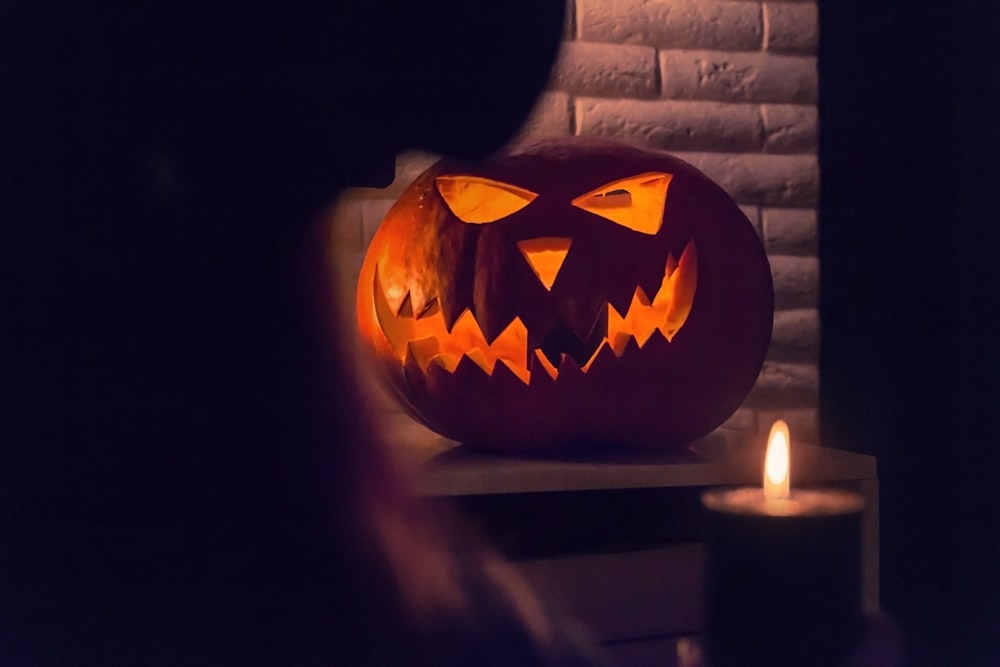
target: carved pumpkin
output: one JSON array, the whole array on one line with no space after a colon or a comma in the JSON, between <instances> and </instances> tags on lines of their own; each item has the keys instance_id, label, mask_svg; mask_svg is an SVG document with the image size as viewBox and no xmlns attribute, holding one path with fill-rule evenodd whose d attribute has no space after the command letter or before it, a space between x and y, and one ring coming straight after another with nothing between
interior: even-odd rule
<instances>
[{"instance_id":1,"label":"carved pumpkin","mask_svg":"<svg viewBox=\"0 0 1000 667\"><path fill-rule=\"evenodd\" d=\"M370 244L358 282L358 314L361 339L374 355L393 393L415 418L446 437L495 450L532 451L581 443L640 447L684 445L718 427L741 403L759 373L771 337L773 293L768 261L752 226L727 193L694 168L671 155L614 143L563 139L521 148L472 167L442 160L418 177L390 210Z\"/></svg>"}]
</instances>

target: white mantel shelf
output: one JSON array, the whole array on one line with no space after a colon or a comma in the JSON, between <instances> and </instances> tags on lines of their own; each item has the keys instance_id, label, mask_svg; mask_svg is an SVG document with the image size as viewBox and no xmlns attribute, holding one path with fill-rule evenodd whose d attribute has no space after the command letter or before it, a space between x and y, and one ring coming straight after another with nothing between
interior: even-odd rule
<instances>
[{"instance_id":1,"label":"white mantel shelf","mask_svg":"<svg viewBox=\"0 0 1000 667\"><path fill-rule=\"evenodd\" d=\"M674 488L696 490L709 487L761 484L764 455L764 440L750 442L744 433L721 430L681 451L615 451L582 454L566 452L546 457L507 456L479 451L438 437L401 415L401 421L383 425L385 438L410 472L415 492L429 498L451 499L490 496L500 498L514 494L551 494L553 498L569 493ZM644 659L622 659L622 665L673 664L677 637L698 632L703 611L700 593L704 575L703 546L695 541L636 551L592 553L520 561L516 564L540 593L566 606L604 640L613 641L616 654L650 654ZM793 441L792 446L792 485L835 486L857 490L866 502L862 519L863 605L868 613L879 610L878 476L875 457Z\"/></svg>"},{"instance_id":2,"label":"white mantel shelf","mask_svg":"<svg viewBox=\"0 0 1000 667\"><path fill-rule=\"evenodd\" d=\"M504 456L476 451L463 446L456 446L424 459L415 478L417 492L429 496L448 496L650 488L760 484L763 461L763 448L759 446L732 447L718 442L704 441L685 451L618 452L577 456L567 452L558 458L531 458ZM876 479L876 462L874 457L805 444L793 444L793 483L857 482Z\"/></svg>"},{"instance_id":3,"label":"white mantel shelf","mask_svg":"<svg viewBox=\"0 0 1000 667\"><path fill-rule=\"evenodd\" d=\"M615 450L607 452L579 454L569 451L542 457L503 455L479 451L437 436L401 413L396 419L383 423L383 436L397 456L412 473L412 485L421 496L450 496L677 487L760 484L764 455L764 441L748 443L743 433L720 430L683 450L643 451ZM797 442L792 439L792 484L857 483L877 480L876 457Z\"/></svg>"}]
</instances>

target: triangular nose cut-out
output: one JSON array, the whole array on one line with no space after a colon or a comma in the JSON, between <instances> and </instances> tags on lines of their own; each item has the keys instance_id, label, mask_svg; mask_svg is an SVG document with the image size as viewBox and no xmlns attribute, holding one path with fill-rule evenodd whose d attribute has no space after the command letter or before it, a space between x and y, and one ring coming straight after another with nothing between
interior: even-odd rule
<instances>
[{"instance_id":1,"label":"triangular nose cut-out","mask_svg":"<svg viewBox=\"0 0 1000 667\"><path fill-rule=\"evenodd\" d=\"M550 291L562 266L572 242L571 238L553 237L539 237L518 242L517 246L540 281L546 289Z\"/></svg>"}]
</instances>

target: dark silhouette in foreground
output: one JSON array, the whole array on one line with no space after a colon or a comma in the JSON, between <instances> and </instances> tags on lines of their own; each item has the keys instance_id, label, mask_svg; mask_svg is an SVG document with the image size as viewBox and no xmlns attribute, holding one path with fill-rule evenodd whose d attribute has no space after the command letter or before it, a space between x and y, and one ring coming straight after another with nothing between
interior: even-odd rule
<instances>
[{"instance_id":1,"label":"dark silhouette in foreground","mask_svg":"<svg viewBox=\"0 0 1000 667\"><path fill-rule=\"evenodd\" d=\"M563 24L563 2L511 2L199 3L196 10L176 3L9 3L0 10L0 138L0 294L0 453L0 661L5 665L346 665L575 664L586 659L496 558L411 502L368 426L343 344L319 210L344 185L377 184L397 151L411 146L475 159L496 149L516 130L548 76Z\"/></svg>"}]
</instances>

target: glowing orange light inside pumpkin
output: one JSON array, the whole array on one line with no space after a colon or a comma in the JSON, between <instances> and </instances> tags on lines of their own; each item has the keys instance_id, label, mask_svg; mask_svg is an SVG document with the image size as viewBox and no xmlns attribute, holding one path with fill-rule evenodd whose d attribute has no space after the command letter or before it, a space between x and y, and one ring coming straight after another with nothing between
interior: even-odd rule
<instances>
[{"instance_id":1,"label":"glowing orange light inside pumpkin","mask_svg":"<svg viewBox=\"0 0 1000 667\"><path fill-rule=\"evenodd\" d=\"M572 205L638 232L652 235L658 232L662 223L667 191L672 178L672 174L649 172L610 183L574 199Z\"/></svg>"},{"instance_id":2,"label":"glowing orange light inside pumpkin","mask_svg":"<svg viewBox=\"0 0 1000 667\"><path fill-rule=\"evenodd\" d=\"M466 310L460 315L449 333L439 306L436 301L418 318L392 312L385 298L376 271L375 302L378 319L395 352L403 362L410 355L425 372L432 362L453 373L463 355L469 357L488 374L492 374L495 364L501 361L526 383L530 375L527 368L527 329L519 318L515 318L492 343L487 342L481 328L470 310Z\"/></svg>"},{"instance_id":3,"label":"glowing orange light inside pumpkin","mask_svg":"<svg viewBox=\"0 0 1000 667\"><path fill-rule=\"evenodd\" d=\"M790 439L788 425L782 420L777 420L770 431L765 459L763 486L764 497L768 500L787 500L790 495Z\"/></svg>"},{"instance_id":4,"label":"glowing orange light inside pumpkin","mask_svg":"<svg viewBox=\"0 0 1000 667\"><path fill-rule=\"evenodd\" d=\"M540 281L547 290L551 289L566 257L572 242L570 238L547 237L542 237L533 239L521 241L516 244Z\"/></svg>"},{"instance_id":5,"label":"glowing orange light inside pumpkin","mask_svg":"<svg viewBox=\"0 0 1000 667\"><path fill-rule=\"evenodd\" d=\"M404 364L408 356L412 357L425 372L432 362L453 373L464 355L470 357L487 375L492 375L496 364L502 363L527 385L530 379L527 327L517 317L491 342L487 341L478 322L470 310L463 311L449 332L438 302L434 302L414 317L407 295L394 310L382 285L380 271L376 268L373 289L377 319L395 354ZM658 329L667 340L671 340L687 319L692 305L697 281L697 256L694 241L689 241L678 262L670 255L665 263L664 276L660 288L651 301L638 286L630 307L623 316L608 303L608 332L581 370L586 373L605 346L610 346L616 356L621 357L630 339L634 337L641 348ZM560 371L538 348L530 351L550 377L557 378ZM540 239L550 242L554 239Z\"/></svg>"},{"instance_id":6,"label":"glowing orange light inside pumpkin","mask_svg":"<svg viewBox=\"0 0 1000 667\"><path fill-rule=\"evenodd\" d=\"M474 176L439 176L434 180L438 191L456 217L466 223L477 224L490 223L513 214L531 203L538 196L530 191L512 185Z\"/></svg>"},{"instance_id":7,"label":"glowing orange light inside pumpkin","mask_svg":"<svg viewBox=\"0 0 1000 667\"><path fill-rule=\"evenodd\" d=\"M630 307L623 317L614 307L609 305L608 329L608 340L617 356L621 355L630 338L635 338L640 346L644 345L656 329L668 340L672 340L677 331L682 327L691 309L697 282L697 257L695 245L692 240L684 249L679 262L668 256L663 281L652 302L640 287L636 288Z\"/></svg>"}]
</instances>

